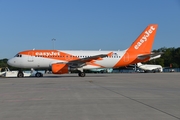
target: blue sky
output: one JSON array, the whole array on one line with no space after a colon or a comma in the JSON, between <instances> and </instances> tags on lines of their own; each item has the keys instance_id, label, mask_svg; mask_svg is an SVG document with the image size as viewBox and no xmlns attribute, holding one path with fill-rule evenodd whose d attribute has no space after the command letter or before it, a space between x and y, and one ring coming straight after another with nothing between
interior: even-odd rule
<instances>
[{"instance_id":1,"label":"blue sky","mask_svg":"<svg viewBox=\"0 0 180 120\"><path fill-rule=\"evenodd\" d=\"M180 0L0 0L0 59L6 58L10 58L20 51L31 49L53 49L53 44L52 39L55 38L54 45L54 49L65 50L96 50L100 49L105 50L123 50L129 47L131 44L145 28L148 24L155 23L159 24L154 44L152 49L158 49L162 47L180 47Z\"/></svg>"}]
</instances>

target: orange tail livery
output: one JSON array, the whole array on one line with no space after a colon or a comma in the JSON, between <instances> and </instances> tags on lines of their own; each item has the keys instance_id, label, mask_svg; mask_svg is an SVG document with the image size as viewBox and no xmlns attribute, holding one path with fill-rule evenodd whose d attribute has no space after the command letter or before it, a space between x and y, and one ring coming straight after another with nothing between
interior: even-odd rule
<instances>
[{"instance_id":1,"label":"orange tail livery","mask_svg":"<svg viewBox=\"0 0 180 120\"><path fill-rule=\"evenodd\" d=\"M128 66L128 65L146 61L151 59L150 58L158 55L160 54L155 54L151 53L151 51L155 36L158 25L156 24L151 24L147 26L147 27L132 44L128 49L121 51L92 51L64 50L28 50L20 52L14 57L8 60L8 64L11 66L22 68L47 69L51 69L54 74L63 74L68 73L75 70L78 71L78 75L84 78L85 74L84 70L96 68L116 68L124 66ZM23 72L19 71L19 76L23 76ZM37 71L37 76L41 76Z\"/></svg>"}]
</instances>

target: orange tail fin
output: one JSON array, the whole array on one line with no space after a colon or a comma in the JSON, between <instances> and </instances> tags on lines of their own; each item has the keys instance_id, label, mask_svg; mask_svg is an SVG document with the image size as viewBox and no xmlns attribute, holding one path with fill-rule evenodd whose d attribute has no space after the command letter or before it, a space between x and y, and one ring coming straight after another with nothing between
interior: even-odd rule
<instances>
[{"instance_id":1,"label":"orange tail fin","mask_svg":"<svg viewBox=\"0 0 180 120\"><path fill-rule=\"evenodd\" d=\"M137 53L141 54L146 53L144 54L151 53L152 47L154 40L156 32L158 25L156 24L151 24L146 27L146 28L138 37L132 44L129 48L128 51L128 52L132 52L137 54Z\"/></svg>"},{"instance_id":2,"label":"orange tail fin","mask_svg":"<svg viewBox=\"0 0 180 120\"><path fill-rule=\"evenodd\" d=\"M147 26L147 27L139 36L126 51L126 52L123 56L114 67L127 66L127 65L136 63L145 61L149 60L150 56L146 56L144 55L149 55L151 52L152 47L154 40L158 25L156 24L151 24ZM144 58L143 59L141 58L142 59L137 58L140 56Z\"/></svg>"}]
</instances>

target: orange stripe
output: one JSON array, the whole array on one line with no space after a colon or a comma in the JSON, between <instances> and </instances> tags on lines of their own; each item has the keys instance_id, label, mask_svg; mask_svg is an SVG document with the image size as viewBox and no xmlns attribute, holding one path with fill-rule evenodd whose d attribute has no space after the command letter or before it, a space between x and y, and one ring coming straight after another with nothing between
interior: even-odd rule
<instances>
[{"instance_id":1,"label":"orange stripe","mask_svg":"<svg viewBox=\"0 0 180 120\"><path fill-rule=\"evenodd\" d=\"M79 57L66 53L56 50L26 50L28 51L23 51L18 54L27 55L34 56L38 57L49 58L56 60L60 60L69 61L81 59ZM96 66L103 68L104 66L99 65L95 63L94 64L95 60L91 60L91 61L86 63L87 65L91 65ZM97 60L102 60L102 58L98 58Z\"/></svg>"},{"instance_id":2,"label":"orange stripe","mask_svg":"<svg viewBox=\"0 0 180 120\"><path fill-rule=\"evenodd\" d=\"M28 55L38 57L49 58L57 60L63 60L68 61L80 59L78 57L74 56L73 55L58 51L59 50L28 50L26 51L20 52L20 54Z\"/></svg>"}]
</instances>

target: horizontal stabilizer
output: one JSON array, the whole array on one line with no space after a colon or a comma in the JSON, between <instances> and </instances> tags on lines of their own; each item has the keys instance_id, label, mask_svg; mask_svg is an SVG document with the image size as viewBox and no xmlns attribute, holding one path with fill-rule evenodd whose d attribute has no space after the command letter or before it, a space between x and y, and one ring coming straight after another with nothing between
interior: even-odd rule
<instances>
[{"instance_id":1,"label":"horizontal stabilizer","mask_svg":"<svg viewBox=\"0 0 180 120\"><path fill-rule=\"evenodd\" d=\"M138 59L145 59L150 57L150 60L158 58L162 55L160 54L164 54L161 52L157 53L153 53L144 55L140 55L139 54Z\"/></svg>"}]
</instances>

